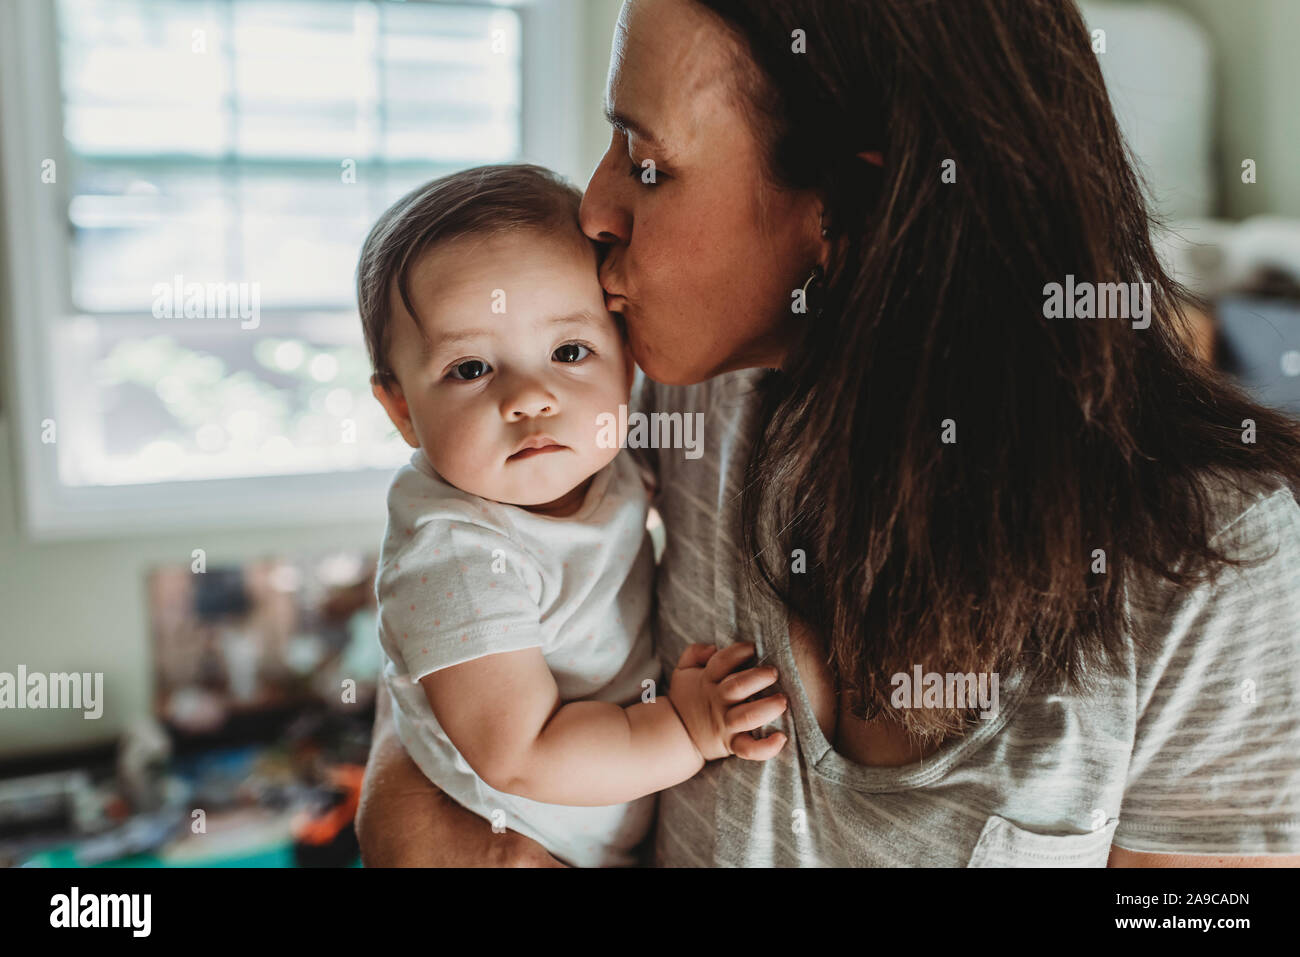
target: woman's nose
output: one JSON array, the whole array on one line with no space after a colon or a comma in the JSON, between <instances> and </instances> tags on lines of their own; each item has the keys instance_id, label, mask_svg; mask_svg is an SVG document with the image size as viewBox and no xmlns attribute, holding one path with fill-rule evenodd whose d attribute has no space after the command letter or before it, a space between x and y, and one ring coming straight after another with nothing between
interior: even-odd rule
<instances>
[{"instance_id":1,"label":"woman's nose","mask_svg":"<svg viewBox=\"0 0 1300 957\"><path fill-rule=\"evenodd\" d=\"M616 162L615 151L611 146L593 172L582 200L579 212L580 226L590 239L607 244L629 241L631 218L619 192L619 173L615 168Z\"/></svg>"}]
</instances>

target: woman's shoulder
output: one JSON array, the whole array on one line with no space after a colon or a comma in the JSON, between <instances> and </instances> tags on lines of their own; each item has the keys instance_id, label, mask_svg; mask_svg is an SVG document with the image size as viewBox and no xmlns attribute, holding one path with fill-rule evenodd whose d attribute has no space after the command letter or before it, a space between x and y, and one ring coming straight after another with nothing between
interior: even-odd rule
<instances>
[{"instance_id":1,"label":"woman's shoulder","mask_svg":"<svg viewBox=\"0 0 1300 957\"><path fill-rule=\"evenodd\" d=\"M742 369L686 385L667 385L653 381L638 368L630 400L628 447L641 466L653 474L661 491L669 486L666 473L676 469L680 463L701 459L706 467L695 467L690 470L692 484L726 481L725 473L743 460L734 457L727 465L720 456L724 443L712 437L731 436L731 448L737 440L747 440L752 433L753 419L745 417L757 404L761 396L758 386L769 369ZM680 441L672 441L675 429Z\"/></svg>"},{"instance_id":2,"label":"woman's shoulder","mask_svg":"<svg viewBox=\"0 0 1300 957\"><path fill-rule=\"evenodd\" d=\"M1131 605L1134 643L1134 737L1116 845L1156 853L1256 854L1300 852L1300 769L1294 757L1300 750L1300 522L1300 509L1292 490L1279 480L1249 483L1222 481L1205 486L1213 546L1234 561L1206 580L1176 588L1164 580Z\"/></svg>"},{"instance_id":3,"label":"woman's shoulder","mask_svg":"<svg viewBox=\"0 0 1300 957\"><path fill-rule=\"evenodd\" d=\"M1245 634L1245 625L1274 634L1300 635L1300 508L1295 491L1280 476L1253 478L1206 477L1201 483L1209 545L1229 560L1188 584L1178 585L1151 571L1135 573L1128 587L1129 602L1135 625L1145 633L1158 632L1168 638L1172 630L1202 642L1214 640L1235 644L1253 637ZM1259 609L1273 609L1261 615Z\"/></svg>"},{"instance_id":4,"label":"woman's shoulder","mask_svg":"<svg viewBox=\"0 0 1300 957\"><path fill-rule=\"evenodd\" d=\"M1239 558L1250 559L1252 549L1275 542L1289 531L1295 533L1300 526L1300 506L1297 502L1296 491L1278 475L1237 480L1210 477L1204 482L1209 510L1209 525L1213 530L1211 542Z\"/></svg>"}]
</instances>

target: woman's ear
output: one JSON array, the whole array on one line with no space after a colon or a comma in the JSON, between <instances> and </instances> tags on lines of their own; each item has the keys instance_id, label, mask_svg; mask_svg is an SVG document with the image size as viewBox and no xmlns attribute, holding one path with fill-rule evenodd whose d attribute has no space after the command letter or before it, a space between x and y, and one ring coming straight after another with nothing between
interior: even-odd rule
<instances>
[{"instance_id":1,"label":"woman's ear","mask_svg":"<svg viewBox=\"0 0 1300 957\"><path fill-rule=\"evenodd\" d=\"M396 379L390 377L386 380L377 375L371 377L372 393L384 408L390 419L409 446L419 449L420 443L412 423L407 402L400 386Z\"/></svg>"},{"instance_id":2,"label":"woman's ear","mask_svg":"<svg viewBox=\"0 0 1300 957\"><path fill-rule=\"evenodd\" d=\"M815 235L814 243L816 250L815 263L821 267L824 275L829 274L832 264L836 239L830 213L820 198L815 201L811 215L816 216Z\"/></svg>"}]
</instances>

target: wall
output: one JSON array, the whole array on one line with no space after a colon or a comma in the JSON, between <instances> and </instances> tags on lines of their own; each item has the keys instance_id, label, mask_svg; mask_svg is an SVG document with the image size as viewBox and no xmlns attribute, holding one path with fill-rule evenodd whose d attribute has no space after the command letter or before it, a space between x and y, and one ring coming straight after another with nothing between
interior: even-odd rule
<instances>
[{"instance_id":1,"label":"wall","mask_svg":"<svg viewBox=\"0 0 1300 957\"><path fill-rule=\"evenodd\" d=\"M1300 218L1300 92L1300 3L1295 0L1164 0L1167 5L1185 11L1206 28L1215 51L1218 92L1215 125L1217 145L1215 161L1220 183L1220 215L1235 219L1266 212ZM1241 184L1241 159L1256 159L1258 183L1252 185Z\"/></svg>"},{"instance_id":2,"label":"wall","mask_svg":"<svg viewBox=\"0 0 1300 957\"><path fill-rule=\"evenodd\" d=\"M604 98L610 55L610 46L622 0L584 0L583 7L585 11L583 45L585 52L582 74L584 90L588 99L583 118L582 152L589 160L586 172L587 177L610 144L611 130L603 116ZM585 180L579 185L585 188Z\"/></svg>"}]
</instances>

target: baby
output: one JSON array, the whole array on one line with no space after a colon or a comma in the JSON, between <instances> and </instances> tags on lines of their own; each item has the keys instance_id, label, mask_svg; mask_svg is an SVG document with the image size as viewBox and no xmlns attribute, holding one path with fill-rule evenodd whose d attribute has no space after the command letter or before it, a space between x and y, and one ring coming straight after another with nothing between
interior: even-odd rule
<instances>
[{"instance_id":1,"label":"baby","mask_svg":"<svg viewBox=\"0 0 1300 957\"><path fill-rule=\"evenodd\" d=\"M740 668L753 654L753 645L691 646L676 666L667 694L656 694L660 674L649 631L655 556L646 527L649 483L633 458L597 424L628 402L636 368L617 319L605 309L594 246L578 228L579 191L541 167L520 164L467 169L414 190L384 213L365 241L357 271L359 308L373 369L373 392L414 453L390 484L388 523L377 578L380 636L398 736L418 766L444 792L500 829L510 828L538 841L555 857L574 866L629 866L653 822L655 793L693 776L706 762L733 754L732 740L779 717L787 705L782 695L746 701L776 681L772 667Z\"/></svg>"}]
</instances>

